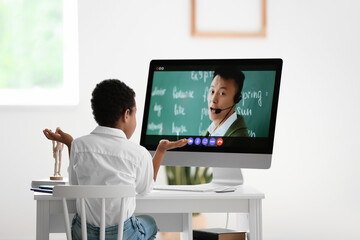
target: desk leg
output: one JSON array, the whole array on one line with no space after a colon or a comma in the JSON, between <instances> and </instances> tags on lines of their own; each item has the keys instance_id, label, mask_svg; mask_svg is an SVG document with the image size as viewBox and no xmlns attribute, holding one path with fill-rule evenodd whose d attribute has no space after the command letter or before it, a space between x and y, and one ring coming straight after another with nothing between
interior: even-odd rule
<instances>
[{"instance_id":1,"label":"desk leg","mask_svg":"<svg viewBox=\"0 0 360 240\"><path fill-rule=\"evenodd\" d=\"M50 223L49 201L43 200L37 200L37 204L36 229L36 239L39 240L49 240L49 228L50 230L49 221Z\"/></svg>"},{"instance_id":2,"label":"desk leg","mask_svg":"<svg viewBox=\"0 0 360 240\"><path fill-rule=\"evenodd\" d=\"M248 235L248 240L262 240L262 205L261 200L257 199L253 200L249 200L249 228L250 232Z\"/></svg>"},{"instance_id":3,"label":"desk leg","mask_svg":"<svg viewBox=\"0 0 360 240\"><path fill-rule=\"evenodd\" d=\"M183 240L193 240L192 227L192 213L184 213L182 214L183 228L181 233L180 231L180 239Z\"/></svg>"}]
</instances>

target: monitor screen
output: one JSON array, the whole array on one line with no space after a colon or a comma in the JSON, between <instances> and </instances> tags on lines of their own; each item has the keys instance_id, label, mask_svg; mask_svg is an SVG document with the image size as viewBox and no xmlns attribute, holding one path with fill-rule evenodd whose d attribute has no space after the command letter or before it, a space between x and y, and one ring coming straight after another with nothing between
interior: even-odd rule
<instances>
[{"instance_id":1,"label":"monitor screen","mask_svg":"<svg viewBox=\"0 0 360 240\"><path fill-rule=\"evenodd\" d=\"M187 146L167 152L163 165L190 166L233 167L244 168L269 168L271 164L271 156L273 148L274 136L282 63L282 59L214 59L210 60L152 60L150 65L140 144L153 152L161 139L168 139L174 141L185 137L190 140Z\"/></svg>"}]
</instances>

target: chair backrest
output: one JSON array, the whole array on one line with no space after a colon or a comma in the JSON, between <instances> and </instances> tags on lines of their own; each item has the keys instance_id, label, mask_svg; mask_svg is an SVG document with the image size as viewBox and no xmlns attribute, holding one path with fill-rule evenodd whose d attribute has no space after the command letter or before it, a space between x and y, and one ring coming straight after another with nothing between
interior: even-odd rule
<instances>
[{"instance_id":1,"label":"chair backrest","mask_svg":"<svg viewBox=\"0 0 360 240\"><path fill-rule=\"evenodd\" d=\"M100 220L100 239L105 240L105 198L121 198L120 215L119 223L118 228L118 240L122 240L123 236L123 225L125 220L124 211L124 205L125 199L131 197L135 197L135 187L131 185L67 185L65 186L55 186L53 190L53 197L62 197L64 215L65 217L65 222L67 239L71 240L71 232L70 223L67 205L66 200L68 198L76 199L80 199L81 215L81 219L82 239L87 240L86 218L85 209L85 198L98 198L102 199L101 215Z\"/></svg>"}]
</instances>

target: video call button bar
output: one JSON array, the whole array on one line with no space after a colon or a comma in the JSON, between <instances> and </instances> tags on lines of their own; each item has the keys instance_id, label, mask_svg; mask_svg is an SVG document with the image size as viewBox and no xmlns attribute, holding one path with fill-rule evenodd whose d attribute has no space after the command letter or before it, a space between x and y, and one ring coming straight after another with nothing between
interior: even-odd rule
<instances>
[{"instance_id":1,"label":"video call button bar","mask_svg":"<svg viewBox=\"0 0 360 240\"><path fill-rule=\"evenodd\" d=\"M198 145L206 146L210 146L214 147L223 145L224 141L221 137L217 138L213 137L198 137L192 138L194 137L189 137L188 140L189 140L188 145L193 145L200 146Z\"/></svg>"}]
</instances>

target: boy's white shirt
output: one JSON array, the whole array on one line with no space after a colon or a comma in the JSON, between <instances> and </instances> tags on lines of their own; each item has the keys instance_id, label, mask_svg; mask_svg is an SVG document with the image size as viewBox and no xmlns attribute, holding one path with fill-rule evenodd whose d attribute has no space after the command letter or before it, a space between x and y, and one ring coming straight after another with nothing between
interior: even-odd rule
<instances>
[{"instance_id":1,"label":"boy's white shirt","mask_svg":"<svg viewBox=\"0 0 360 240\"><path fill-rule=\"evenodd\" d=\"M145 194L151 191L154 185L153 174L153 167L152 158L149 152L143 147L128 140L124 132L119 129L98 126L88 135L75 139L72 144L68 171L69 175L69 183L72 185L106 185L131 184L135 186L137 194ZM101 199L88 199L85 205L87 222L95 226L100 226ZM106 227L117 225L120 212L120 199L106 199L106 212L111 214L106 214ZM130 198L125 204L126 214L127 219L134 213L136 205L136 198ZM76 204L78 214L80 214L80 204L78 200Z\"/></svg>"}]
</instances>

